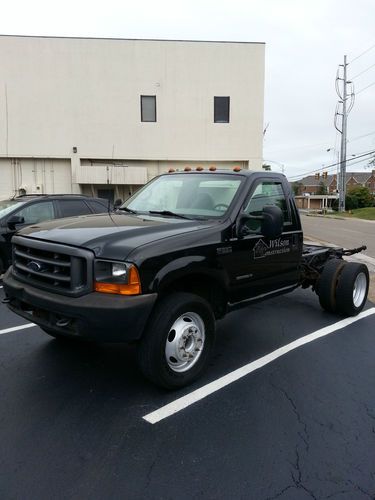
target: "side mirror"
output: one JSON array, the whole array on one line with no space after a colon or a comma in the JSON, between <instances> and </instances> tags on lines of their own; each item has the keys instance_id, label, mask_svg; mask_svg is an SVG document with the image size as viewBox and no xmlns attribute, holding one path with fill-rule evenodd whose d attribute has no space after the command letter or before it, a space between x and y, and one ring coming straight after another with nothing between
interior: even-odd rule
<instances>
[{"instance_id":1,"label":"side mirror","mask_svg":"<svg viewBox=\"0 0 375 500\"><path fill-rule=\"evenodd\" d=\"M116 209L120 207L123 203L122 199L120 198L119 198L115 200L114 205L114 209Z\"/></svg>"},{"instance_id":2,"label":"side mirror","mask_svg":"<svg viewBox=\"0 0 375 500\"><path fill-rule=\"evenodd\" d=\"M17 225L22 224L25 222L24 217L19 216L15 215L11 215L7 221L7 225L10 230L15 230Z\"/></svg>"},{"instance_id":3,"label":"side mirror","mask_svg":"<svg viewBox=\"0 0 375 500\"><path fill-rule=\"evenodd\" d=\"M274 239L281 236L283 229L283 214L281 209L276 206L271 205L263 207L262 214L263 215L255 216L244 214L239 215L236 226L237 237L241 239L251 232L246 226L246 222L250 220L261 220L261 225L260 230L262 235L268 239Z\"/></svg>"},{"instance_id":4,"label":"side mirror","mask_svg":"<svg viewBox=\"0 0 375 500\"><path fill-rule=\"evenodd\" d=\"M280 237L283 231L283 214L281 209L277 206L270 205L263 208L263 213L262 220L261 231L264 236L269 239L274 239Z\"/></svg>"}]
</instances>

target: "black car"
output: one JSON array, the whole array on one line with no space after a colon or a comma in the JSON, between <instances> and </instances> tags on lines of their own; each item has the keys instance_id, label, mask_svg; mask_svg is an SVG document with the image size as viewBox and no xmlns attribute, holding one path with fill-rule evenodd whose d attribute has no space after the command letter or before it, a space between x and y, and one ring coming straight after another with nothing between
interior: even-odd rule
<instances>
[{"instance_id":1,"label":"black car","mask_svg":"<svg viewBox=\"0 0 375 500\"><path fill-rule=\"evenodd\" d=\"M6 270L11 263L11 239L15 232L26 226L54 219L96 213L100 213L107 212L109 207L107 200L99 198L93 198L81 195L25 195L6 200L0 200L0 275Z\"/></svg>"}]
</instances>

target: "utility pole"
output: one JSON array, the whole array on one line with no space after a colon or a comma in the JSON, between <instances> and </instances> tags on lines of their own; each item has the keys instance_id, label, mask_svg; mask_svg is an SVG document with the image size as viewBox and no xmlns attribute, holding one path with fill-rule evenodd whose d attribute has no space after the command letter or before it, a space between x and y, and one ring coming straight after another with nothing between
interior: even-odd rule
<instances>
[{"instance_id":1,"label":"utility pole","mask_svg":"<svg viewBox=\"0 0 375 500\"><path fill-rule=\"evenodd\" d=\"M336 78L336 92L340 99L336 107L335 118L335 127L341 135L340 160L340 167L338 187L339 189L339 211L344 213L345 209L346 181L346 157L347 135L347 117L354 104L354 88L352 82L347 81L347 57L345 54L344 59L344 64L339 66ZM339 75L340 68L343 68L342 73L343 75L341 79ZM338 123L338 116L341 116L341 128ZM349 93L348 91L348 84L352 85ZM348 98L350 101L349 105L347 105ZM342 85L338 84L341 80ZM342 113L339 112L341 107Z\"/></svg>"}]
</instances>

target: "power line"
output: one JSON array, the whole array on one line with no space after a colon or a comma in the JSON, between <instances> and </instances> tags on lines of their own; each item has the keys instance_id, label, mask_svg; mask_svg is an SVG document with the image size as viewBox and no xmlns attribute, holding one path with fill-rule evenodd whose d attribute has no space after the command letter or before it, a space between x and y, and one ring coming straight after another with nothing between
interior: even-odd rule
<instances>
[{"instance_id":1,"label":"power line","mask_svg":"<svg viewBox=\"0 0 375 500\"><path fill-rule=\"evenodd\" d=\"M375 63L373 64L364 70L352 77L351 80L353 80L358 77L365 73L369 70L375 66Z\"/></svg>"},{"instance_id":2,"label":"power line","mask_svg":"<svg viewBox=\"0 0 375 500\"><path fill-rule=\"evenodd\" d=\"M316 173L320 171L325 171L331 168L333 168L340 164L340 162L336 162L336 163L331 164L320 168L290 177L289 179L292 180L299 177L308 175ZM349 158L345 161L350 162L351 162L370 155L375 153L375 149L366 153L360 154L362 155L357 155L353 158Z\"/></svg>"},{"instance_id":3,"label":"power line","mask_svg":"<svg viewBox=\"0 0 375 500\"><path fill-rule=\"evenodd\" d=\"M357 92L357 95L364 91L370 87L373 87L371 86L375 85L375 82L372 82L372 83L361 89Z\"/></svg>"},{"instance_id":4,"label":"power line","mask_svg":"<svg viewBox=\"0 0 375 500\"><path fill-rule=\"evenodd\" d=\"M367 53L375 47L375 44L373 45L361 53L349 62L352 63L361 57L365 54Z\"/></svg>"},{"instance_id":5,"label":"power line","mask_svg":"<svg viewBox=\"0 0 375 500\"><path fill-rule=\"evenodd\" d=\"M375 131L359 136L355 137L347 141L350 143L356 140L358 140L362 138L369 137L367 136L374 135L375 133Z\"/></svg>"}]
</instances>

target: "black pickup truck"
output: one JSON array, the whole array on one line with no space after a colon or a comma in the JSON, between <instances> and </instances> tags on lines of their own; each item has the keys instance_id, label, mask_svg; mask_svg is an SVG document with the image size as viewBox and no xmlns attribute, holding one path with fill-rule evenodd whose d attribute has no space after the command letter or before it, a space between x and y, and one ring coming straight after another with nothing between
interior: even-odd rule
<instances>
[{"instance_id":1,"label":"black pickup truck","mask_svg":"<svg viewBox=\"0 0 375 500\"><path fill-rule=\"evenodd\" d=\"M37 324L48 334L59 339L82 339L112 342L136 341L139 365L144 375L158 385L168 388L182 387L196 379L207 365L215 340L215 321L230 311L270 297L290 292L299 286L314 288L323 308L331 312L346 315L355 315L361 311L367 299L369 276L366 265L343 261L343 256L363 250L304 246L300 219L286 177L271 172L217 171L209 170L170 172L155 178L124 203L116 212L83 216L29 226L13 238L13 264L4 277L5 300L12 311Z\"/></svg>"}]
</instances>

